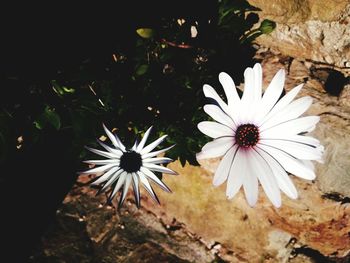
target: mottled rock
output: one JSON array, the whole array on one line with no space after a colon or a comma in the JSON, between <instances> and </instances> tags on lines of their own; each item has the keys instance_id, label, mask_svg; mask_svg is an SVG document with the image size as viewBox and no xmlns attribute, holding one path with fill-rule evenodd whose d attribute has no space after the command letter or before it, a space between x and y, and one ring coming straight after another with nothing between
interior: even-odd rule
<instances>
[{"instance_id":1,"label":"mottled rock","mask_svg":"<svg viewBox=\"0 0 350 263\"><path fill-rule=\"evenodd\" d=\"M174 219L166 224L162 220L161 215L155 215L152 211L144 209L137 209L130 195L129 199L121 210L116 212L115 207L103 205L106 200L105 196L95 196L96 191L88 186L82 186L81 183L86 183L89 179L86 175L79 178L80 186L76 186L67 196L57 214L56 220L44 236L40 245L32 255L29 262L101 262L105 263L124 262L212 262L220 258L214 253L193 233L189 232L185 226ZM157 206L147 196L145 192L141 202L148 207Z\"/></svg>"},{"instance_id":2,"label":"mottled rock","mask_svg":"<svg viewBox=\"0 0 350 263\"><path fill-rule=\"evenodd\" d=\"M283 54L300 59L307 59L315 62L328 64L335 67L348 76L350 75L350 3L346 0L331 1L327 0L316 1L316 0L293 1L283 0L264 1L250 0L251 4L262 9L260 16L261 19L269 18L277 22L277 27L270 35L263 35L257 39L257 42L263 45L277 50Z\"/></svg>"},{"instance_id":3,"label":"mottled rock","mask_svg":"<svg viewBox=\"0 0 350 263\"><path fill-rule=\"evenodd\" d=\"M131 253L128 257L124 262L143 263L165 262L170 263L182 263L187 262L189 261L182 260L175 256L166 252L161 246L154 243L145 243L140 246L133 251Z\"/></svg>"},{"instance_id":4,"label":"mottled rock","mask_svg":"<svg viewBox=\"0 0 350 263\"><path fill-rule=\"evenodd\" d=\"M93 248L93 243L89 238L86 228L86 223L71 215L69 213L65 214L58 212L57 214L56 221L49 229L47 235L44 236L42 240L42 246L31 256L29 262L38 263L50 262L54 263L69 262L76 262L89 263L93 261L90 255Z\"/></svg>"},{"instance_id":5,"label":"mottled rock","mask_svg":"<svg viewBox=\"0 0 350 263\"><path fill-rule=\"evenodd\" d=\"M339 15L344 11L349 2L345 0L274 0L270 1L248 0L251 4L258 7L262 9L261 14L280 23L293 23L304 22L311 19L318 20L325 22L330 22L338 19Z\"/></svg>"},{"instance_id":6,"label":"mottled rock","mask_svg":"<svg viewBox=\"0 0 350 263\"><path fill-rule=\"evenodd\" d=\"M293 177L294 182L299 190L299 197L296 201L283 197L283 206L279 209L274 208L266 198L265 194L261 191L259 195L259 200L256 207L252 208L247 205L242 191L232 200L226 200L224 185L217 188L212 187L212 173L206 172L202 169L197 167L190 167L182 168L176 164L171 166L181 174L177 178L167 177L166 181L175 193L169 195L159 192L160 197L164 200L162 207L149 207L157 214L163 214L169 220L174 217L183 222L193 232L200 234L204 240L210 243L219 242L226 249L232 250L229 261L248 262L256 262L270 259L266 262L280 262L280 260L287 260L295 247L305 245L314 249L327 256L336 255L340 257L346 256L350 251L350 239L348 233L350 229L349 221L350 217L350 210L348 205L323 198L323 192L319 190L316 183ZM297 244L290 244L290 248L286 247L293 239L297 240ZM201 164L206 167L207 161ZM282 247L287 248L282 252ZM222 257L219 249L219 256Z\"/></svg>"},{"instance_id":7,"label":"mottled rock","mask_svg":"<svg viewBox=\"0 0 350 263\"><path fill-rule=\"evenodd\" d=\"M340 105L345 108L349 111L350 111L350 84L346 84L348 85L345 85L343 90L340 95L339 99L340 101Z\"/></svg>"}]
</instances>

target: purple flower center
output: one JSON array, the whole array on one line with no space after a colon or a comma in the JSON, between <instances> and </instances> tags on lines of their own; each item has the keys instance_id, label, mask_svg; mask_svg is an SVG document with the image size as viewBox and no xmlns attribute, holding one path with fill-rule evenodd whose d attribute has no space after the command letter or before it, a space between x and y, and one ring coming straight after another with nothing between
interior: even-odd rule
<instances>
[{"instance_id":1,"label":"purple flower center","mask_svg":"<svg viewBox=\"0 0 350 263\"><path fill-rule=\"evenodd\" d=\"M259 139L259 131L258 127L252 124L243 124L245 125L240 125L237 129L235 134L235 138L236 142L240 148L241 147L246 148L254 146L258 143Z\"/></svg>"},{"instance_id":2,"label":"purple flower center","mask_svg":"<svg viewBox=\"0 0 350 263\"><path fill-rule=\"evenodd\" d=\"M139 171L141 166L142 166L142 159L140 154L134 151L126 151L128 152L124 152L122 156L120 158L120 167L125 171L129 173L131 173Z\"/></svg>"}]
</instances>

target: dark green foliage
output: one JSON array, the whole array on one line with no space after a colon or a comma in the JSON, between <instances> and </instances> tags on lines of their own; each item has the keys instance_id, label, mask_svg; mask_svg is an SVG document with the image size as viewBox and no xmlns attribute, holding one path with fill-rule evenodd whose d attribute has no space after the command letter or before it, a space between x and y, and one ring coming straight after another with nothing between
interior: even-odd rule
<instances>
[{"instance_id":1,"label":"dark green foliage","mask_svg":"<svg viewBox=\"0 0 350 263\"><path fill-rule=\"evenodd\" d=\"M33 122L36 128L40 130L45 128L46 125L51 125L57 130L59 130L61 126L60 116L56 113L54 109L50 109L50 107L48 106L46 106L43 113Z\"/></svg>"},{"instance_id":2,"label":"dark green foliage","mask_svg":"<svg viewBox=\"0 0 350 263\"><path fill-rule=\"evenodd\" d=\"M128 44L113 47L113 52L99 57L90 57L76 64L64 65L54 74L49 74L40 81L7 76L4 86L8 89L19 84L28 88L17 91L13 90L3 99L0 115L0 160L4 161L12 152L17 151L17 137L23 136L23 147L30 147L45 133L49 130L63 131L72 134L72 143L65 146L74 152L77 159L83 158L85 154L84 145L96 146L95 139L103 135L102 121L110 128L116 128L116 132L128 146L132 146L133 141L141 136L150 125L154 126L150 141L163 134L169 135L163 146L177 144L167 155L172 158L180 160L183 165L187 161L192 164L197 164L195 155L209 139L197 130L198 122L209 119L202 108L207 102L202 91L203 84L207 83L216 87L219 93L223 93L218 81L218 74L222 71L229 73L238 85L242 78L244 69L252 64L252 58L255 52L251 45L252 40L261 34L271 32L275 26L273 22L265 20L257 27L258 16L255 12L259 10L245 1L223 1L218 2L212 16L196 18L191 16L158 18L152 23L124 29L130 37ZM195 26L198 32L196 38L191 37L191 26Z\"/></svg>"}]
</instances>

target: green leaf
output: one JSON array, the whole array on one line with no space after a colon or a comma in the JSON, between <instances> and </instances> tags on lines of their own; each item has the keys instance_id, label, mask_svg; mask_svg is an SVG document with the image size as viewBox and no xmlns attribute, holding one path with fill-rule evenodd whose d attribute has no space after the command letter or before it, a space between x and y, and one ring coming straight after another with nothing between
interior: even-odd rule
<instances>
[{"instance_id":1,"label":"green leaf","mask_svg":"<svg viewBox=\"0 0 350 263\"><path fill-rule=\"evenodd\" d=\"M45 109L45 117L48 122L57 130L59 130L61 126L61 122L60 117L55 111L54 109L51 109L47 106Z\"/></svg>"},{"instance_id":2,"label":"green leaf","mask_svg":"<svg viewBox=\"0 0 350 263\"><path fill-rule=\"evenodd\" d=\"M34 124L36 128L40 130L44 128L44 124L43 120L37 119L39 120L34 121L33 124Z\"/></svg>"},{"instance_id":3,"label":"green leaf","mask_svg":"<svg viewBox=\"0 0 350 263\"><path fill-rule=\"evenodd\" d=\"M69 93L74 93L75 91L75 89L73 88L62 86L59 85L56 80L52 80L51 83L54 86L52 87L55 92L61 97L61 96L66 94Z\"/></svg>"},{"instance_id":4,"label":"green leaf","mask_svg":"<svg viewBox=\"0 0 350 263\"><path fill-rule=\"evenodd\" d=\"M73 88L62 86L64 87L62 87L65 92L68 93L74 93L75 91L75 89Z\"/></svg>"},{"instance_id":5,"label":"green leaf","mask_svg":"<svg viewBox=\"0 0 350 263\"><path fill-rule=\"evenodd\" d=\"M143 38L144 38L148 39L153 37L154 35L154 30L150 28L140 28L136 30L136 33Z\"/></svg>"},{"instance_id":6,"label":"green leaf","mask_svg":"<svg viewBox=\"0 0 350 263\"><path fill-rule=\"evenodd\" d=\"M248 43L253 41L258 37L263 34L261 31L258 30L254 32L250 32L251 34L244 38L241 39L242 43Z\"/></svg>"},{"instance_id":7,"label":"green leaf","mask_svg":"<svg viewBox=\"0 0 350 263\"><path fill-rule=\"evenodd\" d=\"M272 32L275 28L276 27L276 23L273 21L266 19L262 21L260 25L259 30L264 34L268 34Z\"/></svg>"},{"instance_id":8,"label":"green leaf","mask_svg":"<svg viewBox=\"0 0 350 263\"><path fill-rule=\"evenodd\" d=\"M146 73L149 67L147 64L142 64L144 65L140 65L136 70L136 75L140 76Z\"/></svg>"},{"instance_id":9,"label":"green leaf","mask_svg":"<svg viewBox=\"0 0 350 263\"><path fill-rule=\"evenodd\" d=\"M62 96L64 94L64 90L62 88L57 82L56 80L52 80L51 83L53 85L52 87L55 92L60 96Z\"/></svg>"},{"instance_id":10,"label":"green leaf","mask_svg":"<svg viewBox=\"0 0 350 263\"><path fill-rule=\"evenodd\" d=\"M37 129L42 130L48 123L52 125L56 130L59 130L61 126L61 121L60 117L53 108L52 110L49 106L46 106L44 111L33 123Z\"/></svg>"}]
</instances>

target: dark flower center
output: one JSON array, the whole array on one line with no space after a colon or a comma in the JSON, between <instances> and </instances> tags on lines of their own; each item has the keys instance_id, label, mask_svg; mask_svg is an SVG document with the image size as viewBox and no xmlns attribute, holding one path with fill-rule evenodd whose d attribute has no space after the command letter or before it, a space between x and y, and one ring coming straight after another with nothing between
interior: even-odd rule
<instances>
[{"instance_id":1,"label":"dark flower center","mask_svg":"<svg viewBox=\"0 0 350 263\"><path fill-rule=\"evenodd\" d=\"M235 135L235 139L238 146L246 148L254 146L258 143L259 139L259 131L258 127L252 124L243 124L245 125L240 125L237 129Z\"/></svg>"},{"instance_id":2,"label":"dark flower center","mask_svg":"<svg viewBox=\"0 0 350 263\"><path fill-rule=\"evenodd\" d=\"M125 171L129 173L135 172L139 171L141 166L142 166L142 159L140 154L134 151L128 151L124 153L123 154L120 158L120 167Z\"/></svg>"}]
</instances>

